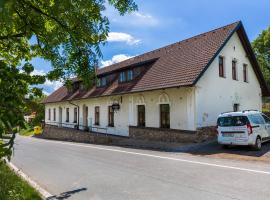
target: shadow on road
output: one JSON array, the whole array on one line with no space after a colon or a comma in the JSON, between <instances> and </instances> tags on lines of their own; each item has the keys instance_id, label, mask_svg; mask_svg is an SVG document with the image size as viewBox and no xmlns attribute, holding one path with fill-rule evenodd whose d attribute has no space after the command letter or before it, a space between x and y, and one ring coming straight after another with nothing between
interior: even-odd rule
<instances>
[{"instance_id":1,"label":"shadow on road","mask_svg":"<svg viewBox=\"0 0 270 200\"><path fill-rule=\"evenodd\" d=\"M85 191L88 189L86 188L82 188L73 190L65 192L64 192L56 196L53 196L46 199L47 200L60 200L67 199L72 196L72 195L80 192Z\"/></svg>"},{"instance_id":2,"label":"shadow on road","mask_svg":"<svg viewBox=\"0 0 270 200\"><path fill-rule=\"evenodd\" d=\"M192 148L187 150L181 151L183 152L190 153L196 155L207 155L222 154L226 154L242 156L247 156L259 158L264 156L265 155L269 152L270 152L270 143L264 143L262 146L262 147L261 151L256 151L251 148L252 147L246 146L233 146L226 149L224 148L216 142L215 142L208 144L200 146L200 145L196 148Z\"/></svg>"}]
</instances>

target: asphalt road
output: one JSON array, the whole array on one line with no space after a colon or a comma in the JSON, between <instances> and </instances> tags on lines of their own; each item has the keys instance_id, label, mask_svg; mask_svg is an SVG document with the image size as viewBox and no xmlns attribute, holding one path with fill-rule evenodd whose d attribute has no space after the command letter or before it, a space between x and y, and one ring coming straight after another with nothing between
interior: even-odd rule
<instances>
[{"instance_id":1,"label":"asphalt road","mask_svg":"<svg viewBox=\"0 0 270 200\"><path fill-rule=\"evenodd\" d=\"M270 166L264 163L256 162L228 160L224 159L208 158L196 155L196 156L184 153L173 153L144 150L87 144L72 143L22 137L16 138L15 153L12 162L41 186L59 199L68 199L119 200L129 200L133 199L152 200L169 200L173 199L196 200L226 200L230 199L257 200L270 200Z\"/></svg>"}]
</instances>

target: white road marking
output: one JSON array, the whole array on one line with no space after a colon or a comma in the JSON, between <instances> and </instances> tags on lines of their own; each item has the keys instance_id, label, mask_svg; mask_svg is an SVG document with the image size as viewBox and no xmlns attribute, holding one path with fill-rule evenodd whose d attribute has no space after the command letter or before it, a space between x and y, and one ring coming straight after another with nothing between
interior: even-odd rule
<instances>
[{"instance_id":1,"label":"white road marking","mask_svg":"<svg viewBox=\"0 0 270 200\"><path fill-rule=\"evenodd\" d=\"M154 158L165 159L175 161L184 162L188 163L201 165L215 167L229 169L238 170L242 171L255 173L264 174L270 175L270 172L267 171L257 170L247 168L237 167L225 165L216 164L212 163L196 161L184 159L170 157L164 156L160 156L151 154L134 152L130 151L126 151L117 149L106 148L102 147L94 146L90 144L89 145L85 145L68 142L55 141L49 140L41 140L44 142L55 143L64 144L62 145L76 146L80 147L96 149L100 150L109 151L115 152L128 154L135 155L150 157ZM40 139L32 138L30 139L33 139L41 141Z\"/></svg>"}]
</instances>

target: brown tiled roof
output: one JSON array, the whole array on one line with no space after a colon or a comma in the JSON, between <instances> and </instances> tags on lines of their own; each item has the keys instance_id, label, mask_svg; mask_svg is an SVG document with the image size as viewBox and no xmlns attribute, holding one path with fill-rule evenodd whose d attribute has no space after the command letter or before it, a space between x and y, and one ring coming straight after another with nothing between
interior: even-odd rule
<instances>
[{"instance_id":1,"label":"brown tiled roof","mask_svg":"<svg viewBox=\"0 0 270 200\"><path fill-rule=\"evenodd\" d=\"M176 43L164 47L126 60L122 62L106 67L98 69L97 73L98 77L106 74L115 73L123 69L139 63L143 65L150 65L149 69L144 74L140 79L126 84L118 84L117 79L109 86L105 88L92 88L91 91L85 92L81 95L77 94L70 99L66 87L62 87L53 93L44 101L45 103L63 101L101 96L136 92L159 89L194 85L211 63L216 56L232 35L235 32L240 30L244 31L243 26L241 22L235 22L235 23L210 31ZM261 79L261 86L265 83L259 69L257 78ZM247 37L243 39L248 41Z\"/></svg>"}]
</instances>

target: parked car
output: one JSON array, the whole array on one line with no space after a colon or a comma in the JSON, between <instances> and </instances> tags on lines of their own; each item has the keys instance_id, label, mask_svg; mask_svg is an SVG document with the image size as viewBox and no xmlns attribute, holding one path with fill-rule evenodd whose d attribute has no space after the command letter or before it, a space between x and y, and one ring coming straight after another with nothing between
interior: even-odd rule
<instances>
[{"instance_id":1,"label":"parked car","mask_svg":"<svg viewBox=\"0 0 270 200\"><path fill-rule=\"evenodd\" d=\"M270 119L264 114L258 111L252 110L247 110L240 112L228 112L220 114L217 121L218 143L223 145L225 147L232 145L247 145L252 146L255 150L260 150L263 142L270 140Z\"/></svg>"}]
</instances>

